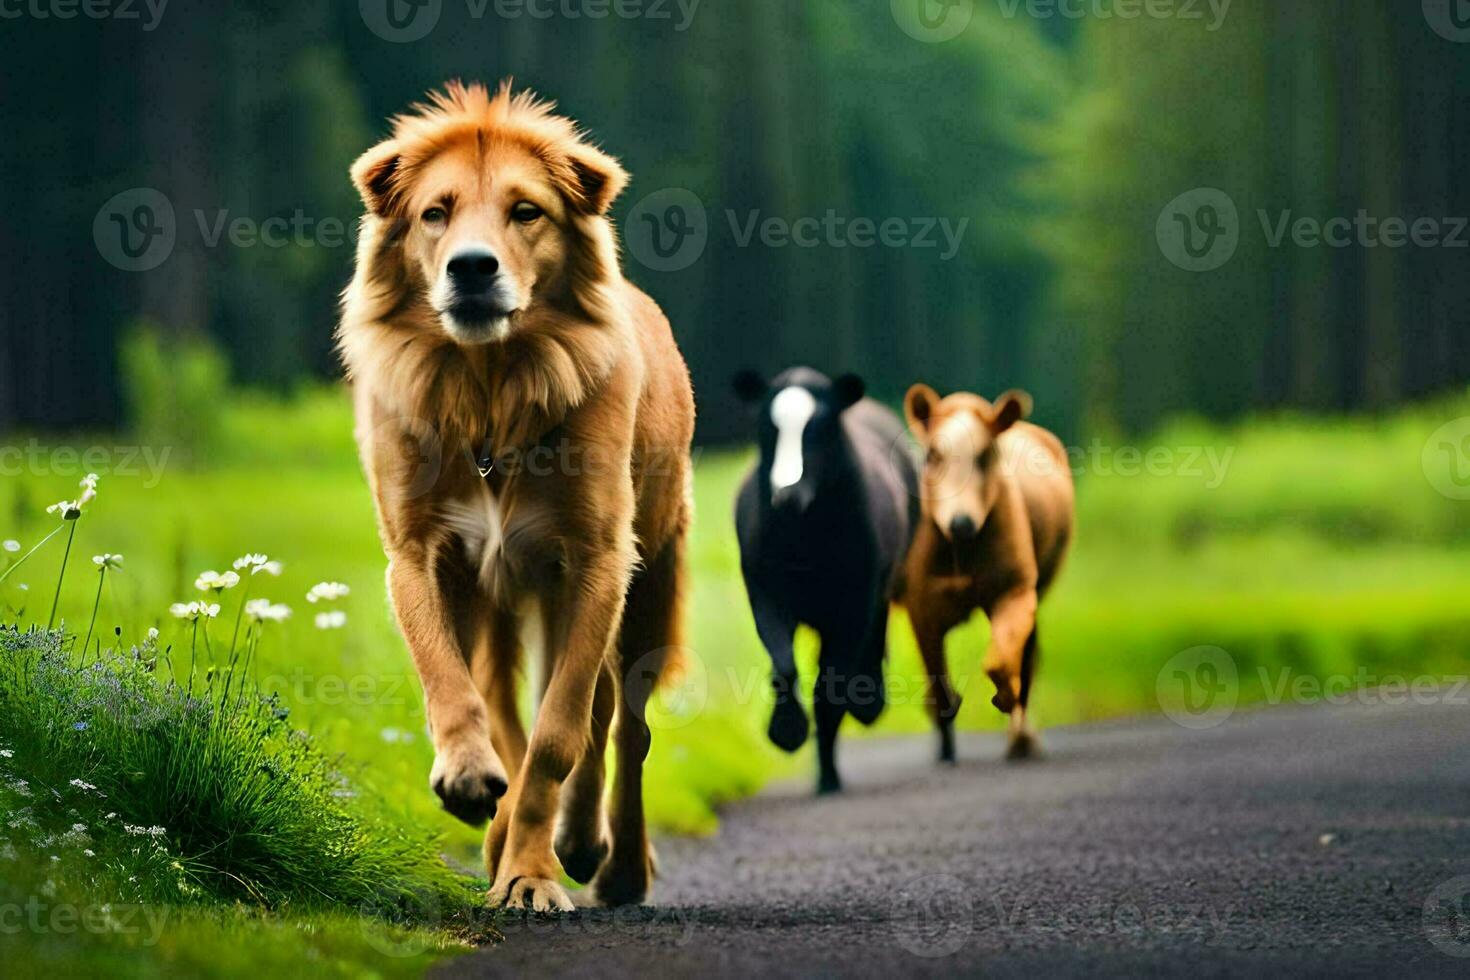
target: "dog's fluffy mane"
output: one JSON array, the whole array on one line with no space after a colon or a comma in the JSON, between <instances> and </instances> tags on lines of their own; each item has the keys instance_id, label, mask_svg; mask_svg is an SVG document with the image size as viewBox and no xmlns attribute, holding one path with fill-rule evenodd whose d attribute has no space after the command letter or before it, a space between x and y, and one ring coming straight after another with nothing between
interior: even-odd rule
<instances>
[{"instance_id":1,"label":"dog's fluffy mane","mask_svg":"<svg viewBox=\"0 0 1470 980\"><path fill-rule=\"evenodd\" d=\"M352 177L366 204L353 279L344 293L337 345L351 381L366 386L387 411L435 428L447 451L459 445L480 446L488 435L497 450L522 447L536 440L592 394L606 378L628 343L615 238L606 211L629 178L617 161L592 145L574 122L554 113L554 104L526 91L514 93L507 79L493 95L482 85L453 82L392 120L391 136L365 153L352 167ZM498 141L516 142L543 163L551 181L567 200L570 225L569 276L573 308L560 310L541 303L526 310L509 339L481 347L461 347L439 329L423 283L400 247L408 224L402 209L405 193L423 167L444 149L469 139L483 147Z\"/></svg>"}]
</instances>

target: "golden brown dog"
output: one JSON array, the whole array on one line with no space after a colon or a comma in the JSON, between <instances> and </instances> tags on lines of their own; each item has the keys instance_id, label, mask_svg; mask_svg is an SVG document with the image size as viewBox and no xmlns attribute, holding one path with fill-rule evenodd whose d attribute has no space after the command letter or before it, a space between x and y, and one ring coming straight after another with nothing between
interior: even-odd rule
<instances>
[{"instance_id":1,"label":"golden brown dog","mask_svg":"<svg viewBox=\"0 0 1470 980\"><path fill-rule=\"evenodd\" d=\"M435 754L431 783L448 811L474 824L493 816L484 846L493 904L544 911L573 907L557 879L561 868L608 904L642 901L653 873L642 808L641 773L650 742L644 706L677 638L689 494L693 401L687 371L658 305L621 276L608 210L628 179L621 166L531 94L454 84L394 122L391 136L365 153L350 170L366 207L354 278L345 294L338 343L353 386L359 448L377 508L393 607L422 682ZM541 658L544 684L528 740L517 710L517 676L522 655ZM619 754L609 822L603 811L604 752L611 730Z\"/></svg>"},{"instance_id":2,"label":"golden brown dog","mask_svg":"<svg viewBox=\"0 0 1470 980\"><path fill-rule=\"evenodd\" d=\"M952 722L960 703L948 680L944 648L945 634L981 608L990 620L991 638L982 666L997 688L991 703L1010 716L1010 757L1030 756L1036 743L1025 719L1037 660L1037 606L1061 567L1072 535L1074 491L1065 448L1052 433L1024 421L1032 402L1023 392L1007 392L993 404L973 394L958 393L942 399L929 387L918 383L908 391L904 406L911 430L927 452L921 483L922 519L905 564L904 599L930 679L932 710L941 735L941 759L954 761Z\"/></svg>"}]
</instances>

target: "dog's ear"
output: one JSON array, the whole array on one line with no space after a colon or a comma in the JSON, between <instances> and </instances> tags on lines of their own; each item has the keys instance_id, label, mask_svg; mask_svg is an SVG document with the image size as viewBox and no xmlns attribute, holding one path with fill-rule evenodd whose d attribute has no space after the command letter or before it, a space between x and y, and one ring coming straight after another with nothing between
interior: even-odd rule
<instances>
[{"instance_id":1,"label":"dog's ear","mask_svg":"<svg viewBox=\"0 0 1470 980\"><path fill-rule=\"evenodd\" d=\"M378 216L385 216L391 209L395 194L400 161L400 148L395 140L387 140L371 148L357 159L351 168L351 177L369 211Z\"/></svg>"},{"instance_id":2,"label":"dog's ear","mask_svg":"<svg viewBox=\"0 0 1470 980\"><path fill-rule=\"evenodd\" d=\"M906 393L904 404L906 418L909 426L915 435L921 437L926 434L935 408L940 400L936 391L926 384L916 383Z\"/></svg>"},{"instance_id":3,"label":"dog's ear","mask_svg":"<svg viewBox=\"0 0 1470 980\"><path fill-rule=\"evenodd\" d=\"M1032 400L1030 395L1021 390L1009 390L1000 396L995 403L992 417L989 423L992 432L998 435L1029 415L1032 409Z\"/></svg>"},{"instance_id":4,"label":"dog's ear","mask_svg":"<svg viewBox=\"0 0 1470 980\"><path fill-rule=\"evenodd\" d=\"M839 411L847 409L858 402L864 397L866 390L865 384L861 377L855 374L847 373L836 378L833 383L833 391L836 404Z\"/></svg>"},{"instance_id":5,"label":"dog's ear","mask_svg":"<svg viewBox=\"0 0 1470 980\"><path fill-rule=\"evenodd\" d=\"M732 379L732 389L740 400L748 404L754 404L764 399L769 389L768 382L758 373L752 370L747 369L737 372Z\"/></svg>"},{"instance_id":6,"label":"dog's ear","mask_svg":"<svg viewBox=\"0 0 1470 980\"><path fill-rule=\"evenodd\" d=\"M569 151L568 158L570 177L564 181L563 191L574 208L586 214L601 216L605 214L628 183L629 175L615 158L588 144L579 143Z\"/></svg>"}]
</instances>

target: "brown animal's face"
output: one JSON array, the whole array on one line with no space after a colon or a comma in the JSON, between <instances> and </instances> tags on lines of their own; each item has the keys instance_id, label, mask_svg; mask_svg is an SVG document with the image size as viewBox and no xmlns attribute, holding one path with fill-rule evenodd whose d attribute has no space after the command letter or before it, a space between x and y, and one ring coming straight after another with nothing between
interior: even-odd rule
<instances>
[{"instance_id":1,"label":"brown animal's face","mask_svg":"<svg viewBox=\"0 0 1470 980\"><path fill-rule=\"evenodd\" d=\"M519 316L543 294L561 287L568 262L567 207L544 168L529 152L514 145L502 145L481 153L474 145L466 144L443 151L419 171L404 194L403 207L408 226L404 243L407 259L416 269L444 331L460 343L480 343L505 339Z\"/></svg>"},{"instance_id":2,"label":"brown animal's face","mask_svg":"<svg viewBox=\"0 0 1470 980\"><path fill-rule=\"evenodd\" d=\"M910 427L927 453L921 483L923 509L948 539L964 541L976 537L1000 495L1002 458L998 437L1030 411L1030 397L1020 392L1006 392L994 405L975 395L957 393L942 400L930 387L920 384L910 389L904 403Z\"/></svg>"},{"instance_id":3,"label":"brown animal's face","mask_svg":"<svg viewBox=\"0 0 1470 980\"><path fill-rule=\"evenodd\" d=\"M387 245L380 281L388 292L407 290L433 310L435 326L461 345L504 341L532 309L545 303L566 311L584 294L587 282L603 282L617 267L607 210L628 179L618 162L582 140L571 121L550 114L549 107L526 96L511 97L506 88L493 98L481 87L452 87L418 115L399 119L394 136L366 152L352 167L352 176Z\"/></svg>"}]
</instances>

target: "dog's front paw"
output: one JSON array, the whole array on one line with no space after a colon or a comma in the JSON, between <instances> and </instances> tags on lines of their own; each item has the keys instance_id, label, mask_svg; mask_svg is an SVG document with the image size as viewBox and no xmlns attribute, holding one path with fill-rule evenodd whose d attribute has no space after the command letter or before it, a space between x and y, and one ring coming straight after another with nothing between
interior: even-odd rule
<instances>
[{"instance_id":1,"label":"dog's front paw","mask_svg":"<svg viewBox=\"0 0 1470 980\"><path fill-rule=\"evenodd\" d=\"M606 858L609 851L609 844L606 835L590 841L580 841L575 839L573 835L563 832L558 834L554 848L556 855L568 877L581 885L590 882Z\"/></svg>"},{"instance_id":2,"label":"dog's front paw","mask_svg":"<svg viewBox=\"0 0 1470 980\"><path fill-rule=\"evenodd\" d=\"M802 746L808 737L809 723L805 711L795 697L789 696L777 700L768 730L768 735L773 744L787 752L794 752Z\"/></svg>"},{"instance_id":3,"label":"dog's front paw","mask_svg":"<svg viewBox=\"0 0 1470 980\"><path fill-rule=\"evenodd\" d=\"M541 878L528 875L505 879L490 890L488 897L489 903L492 907L541 913L572 912L575 907L567 893L560 884L548 878Z\"/></svg>"},{"instance_id":4,"label":"dog's front paw","mask_svg":"<svg viewBox=\"0 0 1470 980\"><path fill-rule=\"evenodd\" d=\"M472 826L481 826L495 815L498 801L508 790L508 781L504 767L488 741L466 740L443 749L437 754L430 776L431 786L447 812Z\"/></svg>"}]
</instances>

